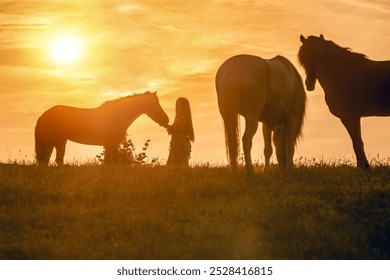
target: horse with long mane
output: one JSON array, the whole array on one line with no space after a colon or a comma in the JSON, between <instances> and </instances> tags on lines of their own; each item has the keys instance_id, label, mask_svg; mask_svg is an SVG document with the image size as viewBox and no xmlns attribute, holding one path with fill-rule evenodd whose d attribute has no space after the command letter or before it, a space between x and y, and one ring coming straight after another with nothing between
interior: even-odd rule
<instances>
[{"instance_id":1,"label":"horse with long mane","mask_svg":"<svg viewBox=\"0 0 390 280\"><path fill-rule=\"evenodd\" d=\"M331 113L335 116L339 118L347 130L352 140L358 168L369 169L369 165L364 150L364 145L362 140L360 118L370 116L390 116L390 61L372 61L362 54L352 52L350 49L341 47L331 41L325 40L323 34L318 37L314 36L305 37L301 34L300 39L302 43L298 54L298 58L306 73L306 88L310 91L314 90L317 79L325 92L325 99Z\"/></svg>"},{"instance_id":2,"label":"horse with long mane","mask_svg":"<svg viewBox=\"0 0 390 280\"><path fill-rule=\"evenodd\" d=\"M105 146L105 161L115 160L118 152L118 146L124 138L128 128L140 115L145 114L161 126L167 127L169 120L167 115L160 105L156 93L146 92L145 93L132 95L103 103L101 106L94 108L80 108L58 105L44 112L37 121L35 129L35 147L37 163L47 165L54 148L56 149L56 164L62 165L65 152L65 147L68 140L83 144Z\"/></svg>"},{"instance_id":3,"label":"horse with long mane","mask_svg":"<svg viewBox=\"0 0 390 280\"><path fill-rule=\"evenodd\" d=\"M223 119L224 123L227 156L232 169L237 170L237 159L239 151L239 114L245 118L245 131L242 138L247 175L253 175L253 168L251 156L252 139L258 129L258 122L263 122L263 134L265 146L264 150L265 160L265 169L269 168L269 161L272 154L272 147L271 138L273 133L277 159L280 168L293 168L293 157L297 141L302 133L306 103L306 93L304 89L302 78L289 60L281 56L277 56L271 59L264 59L260 57L251 55L238 55L230 58L221 65L216 75L216 86L219 110Z\"/></svg>"}]
</instances>

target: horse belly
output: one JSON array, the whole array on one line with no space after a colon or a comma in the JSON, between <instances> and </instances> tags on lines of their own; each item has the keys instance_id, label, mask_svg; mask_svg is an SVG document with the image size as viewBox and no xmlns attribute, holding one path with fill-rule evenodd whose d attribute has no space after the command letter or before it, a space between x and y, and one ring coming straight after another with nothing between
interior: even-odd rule
<instances>
[{"instance_id":1,"label":"horse belly","mask_svg":"<svg viewBox=\"0 0 390 280\"><path fill-rule=\"evenodd\" d=\"M125 133L118 133L102 128L101 124L93 123L88 123L86 124L82 124L77 126L69 127L67 130L67 138L71 141L76 142L81 144L92 145L98 145L103 146L109 143L115 142L119 143L123 140Z\"/></svg>"},{"instance_id":2,"label":"horse belly","mask_svg":"<svg viewBox=\"0 0 390 280\"><path fill-rule=\"evenodd\" d=\"M366 70L361 72L358 80L359 82L354 81L351 86L351 94L352 92L351 100L357 111L359 111L361 116L390 116L390 63L377 63L373 62ZM389 67L384 68L385 64ZM376 73L373 77L372 73Z\"/></svg>"},{"instance_id":3,"label":"horse belly","mask_svg":"<svg viewBox=\"0 0 390 280\"><path fill-rule=\"evenodd\" d=\"M380 85L376 91L377 93L375 98L377 102L378 108L379 116L389 116L390 114L390 75L389 73L388 79L385 79L385 82ZM390 73L390 69L389 72Z\"/></svg>"},{"instance_id":4,"label":"horse belly","mask_svg":"<svg viewBox=\"0 0 390 280\"><path fill-rule=\"evenodd\" d=\"M366 103L367 105L361 108L360 107L361 112L361 116L390 116L390 102L388 101L384 101L380 102L370 102L370 104Z\"/></svg>"},{"instance_id":5,"label":"horse belly","mask_svg":"<svg viewBox=\"0 0 390 280\"><path fill-rule=\"evenodd\" d=\"M103 146L104 144L104 140L97 137L91 137L90 133L89 136L81 134L72 132L67 136L68 140L78 143L88 145L96 145Z\"/></svg>"}]
</instances>

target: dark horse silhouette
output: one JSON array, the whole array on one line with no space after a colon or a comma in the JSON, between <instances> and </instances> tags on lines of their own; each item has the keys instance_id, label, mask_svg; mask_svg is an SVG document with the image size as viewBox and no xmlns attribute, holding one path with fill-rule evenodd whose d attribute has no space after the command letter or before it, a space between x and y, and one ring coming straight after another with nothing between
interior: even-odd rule
<instances>
[{"instance_id":1,"label":"dark horse silhouette","mask_svg":"<svg viewBox=\"0 0 390 280\"><path fill-rule=\"evenodd\" d=\"M158 100L156 93L147 92L142 94L137 94L106 102L96 108L78 108L60 105L53 107L42 114L38 120L35 129L35 147L37 163L47 165L54 148L56 148L56 163L59 165L63 164L66 142L69 140L79 143L91 145L100 145L105 147L105 161L115 160L118 152L118 146L125 136L127 130L134 120L143 114L148 115L154 121L162 126L167 127L169 120L167 115L161 107Z\"/></svg>"},{"instance_id":2,"label":"dark horse silhouette","mask_svg":"<svg viewBox=\"0 0 390 280\"><path fill-rule=\"evenodd\" d=\"M331 41L325 40L323 35L318 37L314 36L305 37L301 35L300 39L302 43L299 51L298 58L306 73L306 88L310 91L314 90L317 78L325 93L325 99L331 113L340 119L347 130L353 142L353 146L357 161L357 167L365 169L369 169L369 165L364 150L364 146L361 135L361 129L360 118L368 116L390 116L390 61L373 61L368 59L365 55L351 52L348 48L342 48Z\"/></svg>"},{"instance_id":3,"label":"dark horse silhouette","mask_svg":"<svg viewBox=\"0 0 390 280\"><path fill-rule=\"evenodd\" d=\"M242 115L245 119L245 131L242 139L247 175L253 174L253 169L251 157L252 139L258 129L258 122L263 122L263 133L265 145L264 152L266 161L265 168L269 167L269 159L272 154L271 135L273 130L277 157L280 168L293 168L293 157L297 139L301 136L306 104L306 95L301 77L291 62L281 56L277 56L271 59L263 59L257 56L249 55L239 55L230 58L221 65L216 75L216 86L219 110L224 121L226 146L227 155L232 169L237 170L237 160L239 149L239 127L238 116Z\"/></svg>"}]
</instances>

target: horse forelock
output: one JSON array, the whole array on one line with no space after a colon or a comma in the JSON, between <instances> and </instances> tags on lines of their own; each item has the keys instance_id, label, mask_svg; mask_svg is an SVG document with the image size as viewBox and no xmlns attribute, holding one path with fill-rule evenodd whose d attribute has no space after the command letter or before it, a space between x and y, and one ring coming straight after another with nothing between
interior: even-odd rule
<instances>
[{"instance_id":1,"label":"horse forelock","mask_svg":"<svg viewBox=\"0 0 390 280\"><path fill-rule=\"evenodd\" d=\"M314 36L309 36L306 41L300 48L298 54L298 60L301 65L306 70L310 69L317 62L323 51L324 46L323 46L315 41L318 41L312 37Z\"/></svg>"}]
</instances>

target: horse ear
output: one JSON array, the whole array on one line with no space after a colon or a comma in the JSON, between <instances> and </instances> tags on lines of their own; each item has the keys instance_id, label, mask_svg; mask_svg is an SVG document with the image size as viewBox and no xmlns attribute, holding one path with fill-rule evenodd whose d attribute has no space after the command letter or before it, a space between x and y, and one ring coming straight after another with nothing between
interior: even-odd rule
<instances>
[{"instance_id":1,"label":"horse ear","mask_svg":"<svg viewBox=\"0 0 390 280\"><path fill-rule=\"evenodd\" d=\"M303 44L306 40L306 38L302 35L300 35L300 40Z\"/></svg>"},{"instance_id":2,"label":"horse ear","mask_svg":"<svg viewBox=\"0 0 390 280\"><path fill-rule=\"evenodd\" d=\"M324 39L324 35L322 33L319 38L322 39Z\"/></svg>"}]
</instances>

